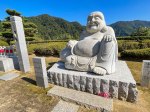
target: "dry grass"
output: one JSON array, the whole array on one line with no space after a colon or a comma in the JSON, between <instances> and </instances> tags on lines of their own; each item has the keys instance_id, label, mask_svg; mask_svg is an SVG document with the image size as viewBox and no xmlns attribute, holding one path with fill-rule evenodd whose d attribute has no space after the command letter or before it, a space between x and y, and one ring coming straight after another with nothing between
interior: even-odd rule
<instances>
[{"instance_id":1,"label":"dry grass","mask_svg":"<svg viewBox=\"0 0 150 112\"><path fill-rule=\"evenodd\" d=\"M31 72L25 74L18 71L12 71L20 74L20 76L19 77L13 80L9 81L0 81L0 112L11 112L15 111L28 112L42 112L40 111L48 112L52 110L59 100L58 98L47 96L47 91L54 86L50 84L49 86L50 87L46 89L36 86L35 76L34 73L32 59L35 56L30 56L31 70ZM49 60L47 61L51 62L52 59L54 62L53 58L48 57ZM0 72L1 75L5 73L4 72Z\"/></svg>"},{"instance_id":2,"label":"dry grass","mask_svg":"<svg viewBox=\"0 0 150 112\"><path fill-rule=\"evenodd\" d=\"M114 112L150 112L150 89L142 87L140 85L141 76L142 62L130 61L126 61L128 66L130 69L134 78L136 81L137 82L139 95L138 96L138 100L136 103L132 103L116 100L114 100Z\"/></svg>"},{"instance_id":3,"label":"dry grass","mask_svg":"<svg viewBox=\"0 0 150 112\"><path fill-rule=\"evenodd\" d=\"M21 74L21 76L13 80L5 82L6 81L0 81L0 112L24 111L31 112L40 112L42 111L47 112L51 110L55 106L59 99L52 97L47 96L46 94L47 92L53 85L49 85L51 86L47 89L44 89L37 86L36 85L34 73L33 66L32 58L36 56L34 55L32 55L28 58L30 58L31 68L31 72L26 74L24 74L18 71L14 71ZM130 69L134 77L138 84L139 96L137 103L131 103L123 101L118 100L114 100L113 107L114 105L114 112L150 112L150 89L141 87L140 86L139 87L141 74L142 62L130 61L126 61L128 66ZM47 66L51 67L53 64L59 60L59 58L55 57L46 57L46 62ZM78 112L98 112L94 109L89 109L82 106L81 105ZM0 75L4 74L4 72L0 72Z\"/></svg>"}]
</instances>

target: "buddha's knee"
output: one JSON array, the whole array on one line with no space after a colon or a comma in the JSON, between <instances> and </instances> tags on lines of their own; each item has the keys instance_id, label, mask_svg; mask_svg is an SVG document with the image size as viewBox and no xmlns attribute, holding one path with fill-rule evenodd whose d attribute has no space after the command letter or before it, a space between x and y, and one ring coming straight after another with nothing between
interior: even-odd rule
<instances>
[{"instance_id":1,"label":"buddha's knee","mask_svg":"<svg viewBox=\"0 0 150 112\"><path fill-rule=\"evenodd\" d=\"M65 62L67 56L68 57L70 54L71 56L71 49L70 48L67 48L63 49L60 53L60 57L61 61Z\"/></svg>"},{"instance_id":2,"label":"buddha's knee","mask_svg":"<svg viewBox=\"0 0 150 112\"><path fill-rule=\"evenodd\" d=\"M71 55L67 57L66 56L65 63L65 68L70 69L75 69L76 65L76 56L75 55Z\"/></svg>"}]
</instances>

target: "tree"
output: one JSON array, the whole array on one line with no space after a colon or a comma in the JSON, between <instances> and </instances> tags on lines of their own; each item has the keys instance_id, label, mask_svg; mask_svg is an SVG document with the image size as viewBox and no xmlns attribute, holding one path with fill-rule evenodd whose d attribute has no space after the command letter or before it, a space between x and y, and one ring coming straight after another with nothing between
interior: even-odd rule
<instances>
[{"instance_id":1,"label":"tree","mask_svg":"<svg viewBox=\"0 0 150 112\"><path fill-rule=\"evenodd\" d=\"M7 9L6 12L8 15L13 16L21 16L21 13L20 13L15 10L13 10Z\"/></svg>"},{"instance_id":2,"label":"tree","mask_svg":"<svg viewBox=\"0 0 150 112\"><path fill-rule=\"evenodd\" d=\"M145 27L141 27L139 28L134 32L130 35L132 36L150 36L150 28Z\"/></svg>"},{"instance_id":3,"label":"tree","mask_svg":"<svg viewBox=\"0 0 150 112\"><path fill-rule=\"evenodd\" d=\"M14 40L13 39L13 35L11 31L11 26L10 19L11 18L7 17L4 19L6 20L1 23L0 24L2 24L2 34L1 32L2 36L3 37L4 37L9 45L10 45L10 41ZM22 17L23 21L24 28L25 32L25 36L28 37L34 37L37 32L37 27L34 23L30 22L29 23L25 17ZM21 13L18 12L14 10L7 9L6 12L8 15L13 16L21 16Z\"/></svg>"}]
</instances>

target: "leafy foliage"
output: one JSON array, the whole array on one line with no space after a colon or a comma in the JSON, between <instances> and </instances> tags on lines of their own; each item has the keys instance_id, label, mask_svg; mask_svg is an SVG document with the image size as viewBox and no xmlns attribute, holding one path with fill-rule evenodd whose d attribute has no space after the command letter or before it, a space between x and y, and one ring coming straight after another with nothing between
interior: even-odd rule
<instances>
[{"instance_id":1,"label":"leafy foliage","mask_svg":"<svg viewBox=\"0 0 150 112\"><path fill-rule=\"evenodd\" d=\"M48 42L50 43L47 43L43 44L45 43L41 44L32 44L28 45L28 53L31 54L35 53L37 55L43 55L54 56L58 56L61 50L66 46L66 42Z\"/></svg>"},{"instance_id":2,"label":"leafy foliage","mask_svg":"<svg viewBox=\"0 0 150 112\"><path fill-rule=\"evenodd\" d=\"M7 9L6 12L8 15L13 16L21 16L21 13L20 13L15 10Z\"/></svg>"},{"instance_id":3,"label":"leafy foliage","mask_svg":"<svg viewBox=\"0 0 150 112\"><path fill-rule=\"evenodd\" d=\"M2 22L0 20L0 32L2 32Z\"/></svg>"},{"instance_id":4,"label":"leafy foliage","mask_svg":"<svg viewBox=\"0 0 150 112\"><path fill-rule=\"evenodd\" d=\"M138 29L140 27L150 27L150 22L148 21L144 21L137 20L133 21L120 21L112 24L109 26L113 27L113 28L115 31L117 37L122 36L128 36L132 34L132 32L136 31L136 29Z\"/></svg>"},{"instance_id":5,"label":"leafy foliage","mask_svg":"<svg viewBox=\"0 0 150 112\"><path fill-rule=\"evenodd\" d=\"M8 46L8 43L2 40L0 40L0 46Z\"/></svg>"},{"instance_id":6,"label":"leafy foliage","mask_svg":"<svg viewBox=\"0 0 150 112\"><path fill-rule=\"evenodd\" d=\"M13 35L11 31L11 24L9 20L9 17L6 17L6 20L1 22L0 23L0 30L2 37L5 37L7 42L8 42L9 45L13 39ZM25 36L28 37L33 37L37 34L38 30L37 32L37 27L34 23L30 22L28 22L26 18L24 19L23 17L23 23L25 32ZM7 9L6 11L7 13L8 14L12 16L15 16L13 15L18 16L19 16L22 14L14 10Z\"/></svg>"},{"instance_id":7,"label":"leafy foliage","mask_svg":"<svg viewBox=\"0 0 150 112\"><path fill-rule=\"evenodd\" d=\"M50 16L46 14L38 16L34 17L32 17L26 18L30 21L36 24L39 32L38 32L43 39L49 40L49 39L53 40L60 39L58 40L67 39L78 39L81 32L83 31L84 27L79 24L80 23L74 22L69 22L63 19L55 17Z\"/></svg>"},{"instance_id":8,"label":"leafy foliage","mask_svg":"<svg viewBox=\"0 0 150 112\"><path fill-rule=\"evenodd\" d=\"M150 28L144 27L139 27L136 31L131 34L131 36L150 36Z\"/></svg>"},{"instance_id":9,"label":"leafy foliage","mask_svg":"<svg viewBox=\"0 0 150 112\"><path fill-rule=\"evenodd\" d=\"M148 49L139 49L135 50L137 49L133 50L126 50L122 52L121 53L121 57L124 58L133 58L146 59L150 59L150 48L146 48Z\"/></svg>"}]
</instances>

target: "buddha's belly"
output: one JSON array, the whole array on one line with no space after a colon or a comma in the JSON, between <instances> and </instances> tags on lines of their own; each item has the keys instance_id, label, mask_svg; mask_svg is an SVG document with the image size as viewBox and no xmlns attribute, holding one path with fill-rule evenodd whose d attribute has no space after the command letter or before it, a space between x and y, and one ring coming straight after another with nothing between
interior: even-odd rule
<instances>
[{"instance_id":1,"label":"buddha's belly","mask_svg":"<svg viewBox=\"0 0 150 112\"><path fill-rule=\"evenodd\" d=\"M79 56L88 57L92 57L98 54L100 46L100 42L98 40L90 39L86 39L79 41L75 46L73 50L74 54L78 55Z\"/></svg>"}]
</instances>

